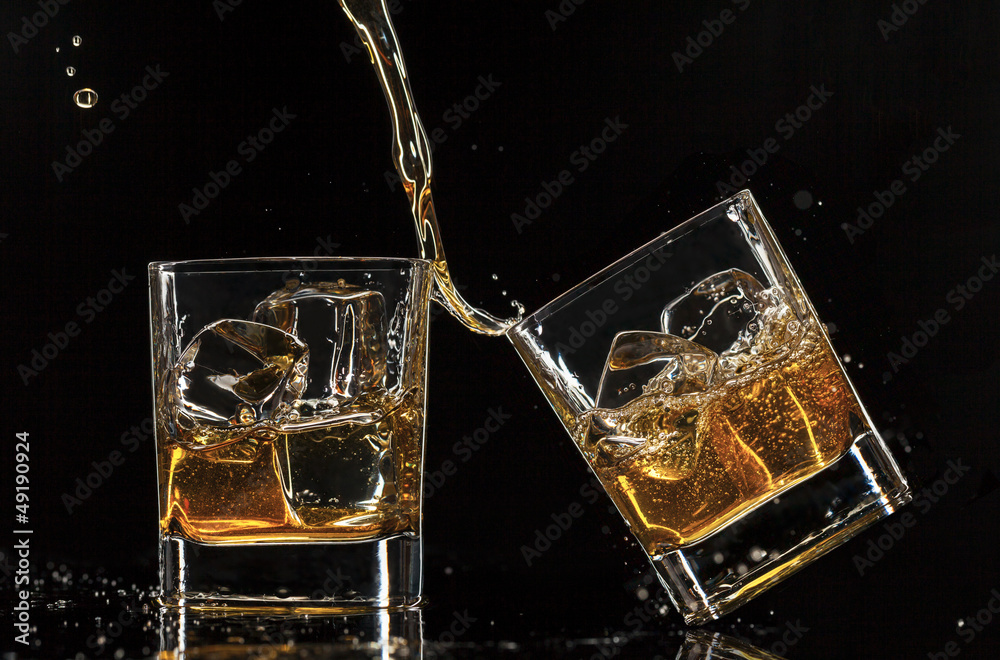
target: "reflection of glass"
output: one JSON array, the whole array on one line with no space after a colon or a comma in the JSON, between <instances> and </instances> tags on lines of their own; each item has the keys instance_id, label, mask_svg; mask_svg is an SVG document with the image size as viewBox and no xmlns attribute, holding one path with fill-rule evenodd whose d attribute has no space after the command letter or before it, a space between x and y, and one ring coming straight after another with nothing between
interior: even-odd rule
<instances>
[{"instance_id":1,"label":"reflection of glass","mask_svg":"<svg viewBox=\"0 0 1000 660\"><path fill-rule=\"evenodd\" d=\"M182 609L177 611L163 611L160 626L160 654L156 657L183 660L198 658L228 659L263 658L278 660L303 660L333 658L363 659L422 658L422 614L418 609L411 610L340 616L234 616L194 614Z\"/></svg>"},{"instance_id":2,"label":"reflection of glass","mask_svg":"<svg viewBox=\"0 0 1000 660\"><path fill-rule=\"evenodd\" d=\"M760 649L734 638L717 633L713 633L706 631L691 631L686 634L684 644L674 660L782 660L781 657Z\"/></svg>"},{"instance_id":3,"label":"reflection of glass","mask_svg":"<svg viewBox=\"0 0 1000 660\"><path fill-rule=\"evenodd\" d=\"M420 597L421 482L427 318L432 277L427 261L396 259L266 259L151 264L152 322L159 477L162 599L170 605L266 604L290 606L389 607L413 605Z\"/></svg>"},{"instance_id":4,"label":"reflection of glass","mask_svg":"<svg viewBox=\"0 0 1000 660\"><path fill-rule=\"evenodd\" d=\"M508 335L560 418L651 559L674 602L689 623L720 617L909 500L910 494L898 469L860 404L816 314L750 193L744 192L685 223L610 266L512 328Z\"/></svg>"}]
</instances>

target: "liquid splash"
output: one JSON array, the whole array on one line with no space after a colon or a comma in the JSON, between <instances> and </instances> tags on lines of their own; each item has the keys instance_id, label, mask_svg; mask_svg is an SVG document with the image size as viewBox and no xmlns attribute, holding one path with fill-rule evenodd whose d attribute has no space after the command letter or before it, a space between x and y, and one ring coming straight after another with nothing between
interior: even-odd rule
<instances>
[{"instance_id":1,"label":"liquid splash","mask_svg":"<svg viewBox=\"0 0 1000 660\"><path fill-rule=\"evenodd\" d=\"M401 50L384 0L340 0L340 4L366 46L387 100L393 127L393 162L409 199L420 245L421 257L430 259L437 286L433 297L470 330L485 335L500 336L523 317L523 306L514 305L518 316L504 320L468 304L455 288L448 268L432 195L432 160L430 143L415 107Z\"/></svg>"}]
</instances>

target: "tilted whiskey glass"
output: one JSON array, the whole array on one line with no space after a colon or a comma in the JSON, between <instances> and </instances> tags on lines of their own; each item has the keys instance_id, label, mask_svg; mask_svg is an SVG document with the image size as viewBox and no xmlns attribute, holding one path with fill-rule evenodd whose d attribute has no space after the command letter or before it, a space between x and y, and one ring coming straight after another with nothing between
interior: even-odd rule
<instances>
[{"instance_id":1,"label":"tilted whiskey glass","mask_svg":"<svg viewBox=\"0 0 1000 660\"><path fill-rule=\"evenodd\" d=\"M830 343L827 333L751 194L745 190L652 241L588 279L511 328L508 335L558 416L651 560L674 604L689 624L720 617L910 501L910 493L899 468L872 424Z\"/></svg>"}]
</instances>

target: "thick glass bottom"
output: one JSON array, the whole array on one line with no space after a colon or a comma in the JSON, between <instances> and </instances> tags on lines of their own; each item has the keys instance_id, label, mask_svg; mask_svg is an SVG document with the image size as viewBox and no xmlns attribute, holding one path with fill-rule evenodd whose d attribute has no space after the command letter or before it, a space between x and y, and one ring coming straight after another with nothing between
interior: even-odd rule
<instances>
[{"instance_id":1,"label":"thick glass bottom","mask_svg":"<svg viewBox=\"0 0 1000 660\"><path fill-rule=\"evenodd\" d=\"M660 579L678 610L688 624L698 624L721 617L851 538L873 523L889 515L911 499L911 493L894 459L877 435L867 432L855 440L848 452L812 477L795 485L712 535L695 543L651 558Z\"/></svg>"},{"instance_id":2,"label":"thick glass bottom","mask_svg":"<svg viewBox=\"0 0 1000 660\"><path fill-rule=\"evenodd\" d=\"M164 606L211 610L230 608L246 611L280 608L299 611L317 610L343 612L365 611L377 608L404 608L419 605L422 588L421 539L405 535L392 538L345 543L316 542L284 544L208 545L177 537L162 537L160 551L161 588L160 601Z\"/></svg>"}]
</instances>

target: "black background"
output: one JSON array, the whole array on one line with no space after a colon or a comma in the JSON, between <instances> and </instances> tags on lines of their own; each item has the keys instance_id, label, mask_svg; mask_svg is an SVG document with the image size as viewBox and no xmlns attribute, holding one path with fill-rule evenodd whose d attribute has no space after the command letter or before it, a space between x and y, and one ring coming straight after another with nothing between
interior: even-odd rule
<instances>
[{"instance_id":1,"label":"black background","mask_svg":"<svg viewBox=\"0 0 1000 660\"><path fill-rule=\"evenodd\" d=\"M470 301L506 317L512 297L532 311L620 256L726 196L716 187L771 137L780 147L748 182L825 322L870 413L917 489L935 485L953 459L972 468L934 504L906 508L917 522L860 576L856 561L888 533L880 524L710 628L747 639L790 658L925 658L954 641L963 658L989 658L1000 649L1000 623L993 621L966 643L956 623L986 607L1000 582L998 538L998 281L987 281L959 310L948 293L967 282L1000 247L997 215L1000 83L997 10L988 4L909 0L910 17L884 38L895 4L879 2L565 2L558 21L559 2L438 2L399 0L395 21L424 125L447 136L434 152L436 202L452 272ZM131 453L122 436L151 415L146 264L153 260L308 255L335 241L334 255L418 255L404 193L389 186L390 129L384 100L365 54L335 3L244 2L222 13L208 0L182 4L77 2L67 4L17 52L4 38L2 241L6 391L2 527L13 529L13 434L30 432L32 553L36 576L103 574L145 587L156 582L156 498L152 440ZM505 655L590 657L604 649L623 657L674 657L677 613L641 624L642 635L601 647L587 641L630 630L645 558L602 498L529 567L520 549L580 497L587 468L507 341L472 335L444 314L432 325L426 463L429 472L451 459L460 466L425 504L425 638L439 640L458 610L478 619L443 655L491 656L504 639L519 644ZM42 612L37 656L111 657L83 647L84 632L49 622ZM232 158L242 161L242 172L188 224L178 210ZM540 216L518 229L511 216L567 168L575 180ZM265 126L275 107L296 116L251 164L237 154L238 144ZM52 166L106 117L115 127L61 182ZM452 446L481 426L492 408L512 415L477 453L462 463ZM899 178L907 190L862 233L850 235L843 227ZM629 127L582 173L570 156L617 118ZM125 461L69 513L64 497L116 449ZM72 320L83 328L36 376L19 370ZM948 129L961 136L914 182L901 169ZM674 59L727 8L736 18L680 72ZM111 104L157 66L168 75L123 119ZM135 278L88 323L77 307L106 287L115 270ZM775 124L807 101L815 85L833 94L792 136ZM905 364L889 359L940 309L950 318ZM460 125L445 112L474 92L481 76L501 83ZM5 5L0 28L15 31L39 6L20 0ZM788 650L775 646L788 621L809 628ZM96 89L100 102L87 111L72 104L74 90ZM13 648L11 628L3 626L3 649Z\"/></svg>"}]
</instances>

